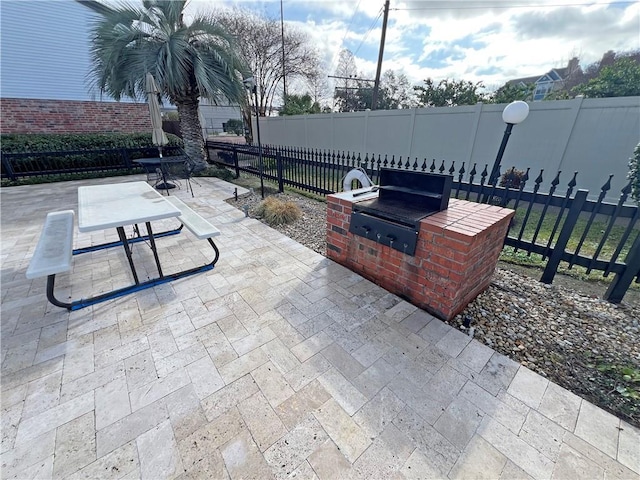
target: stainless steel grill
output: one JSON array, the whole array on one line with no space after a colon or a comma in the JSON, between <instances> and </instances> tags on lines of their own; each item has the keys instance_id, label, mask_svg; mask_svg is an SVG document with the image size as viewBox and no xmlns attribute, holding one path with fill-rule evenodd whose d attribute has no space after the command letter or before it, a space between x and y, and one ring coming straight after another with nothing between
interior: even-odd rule
<instances>
[{"instance_id":1,"label":"stainless steel grill","mask_svg":"<svg viewBox=\"0 0 640 480\"><path fill-rule=\"evenodd\" d=\"M453 179L450 175L435 174L382 168L380 172L379 198L355 203L350 224L350 232L364 237L395 249L411 256L415 255L420 220L447 208Z\"/></svg>"}]
</instances>

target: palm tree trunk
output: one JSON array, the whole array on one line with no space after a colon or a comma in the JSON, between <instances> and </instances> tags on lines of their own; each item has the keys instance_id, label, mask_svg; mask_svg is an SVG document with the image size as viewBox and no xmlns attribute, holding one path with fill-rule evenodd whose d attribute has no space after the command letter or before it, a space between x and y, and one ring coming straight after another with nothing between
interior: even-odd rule
<instances>
[{"instance_id":1,"label":"palm tree trunk","mask_svg":"<svg viewBox=\"0 0 640 480\"><path fill-rule=\"evenodd\" d=\"M179 114L180 122L180 127L183 138L185 152L196 164L200 168L206 168L207 164L205 159L204 144L204 140L201 126L198 114L198 100L197 99L183 99L175 102Z\"/></svg>"}]
</instances>

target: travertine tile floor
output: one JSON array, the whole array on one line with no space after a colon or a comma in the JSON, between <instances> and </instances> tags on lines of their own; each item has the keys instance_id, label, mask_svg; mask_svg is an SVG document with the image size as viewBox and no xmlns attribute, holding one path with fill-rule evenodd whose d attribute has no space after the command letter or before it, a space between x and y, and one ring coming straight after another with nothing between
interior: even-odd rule
<instances>
[{"instance_id":1,"label":"travertine tile floor","mask_svg":"<svg viewBox=\"0 0 640 480\"><path fill-rule=\"evenodd\" d=\"M78 185L136 180L142 178L118 178L2 189L2 432L1 455L2 478L146 478L296 478L300 479L379 478L484 478L587 479L640 478L640 431L383 290L224 203L235 186L216 179L201 179L193 200L184 190L173 192L220 228L221 260L211 272L71 313L47 304L44 293L45 279L27 280L24 275L47 211L77 208L76 192ZM130 282L125 258L120 248L74 257L74 273L59 278L61 293L75 298ZM211 254L207 244L186 233L158 241L163 265L189 264ZM154 271L148 247L138 243L134 248L137 264ZM115 231L98 235L76 234L76 246L115 238Z\"/></svg>"}]
</instances>

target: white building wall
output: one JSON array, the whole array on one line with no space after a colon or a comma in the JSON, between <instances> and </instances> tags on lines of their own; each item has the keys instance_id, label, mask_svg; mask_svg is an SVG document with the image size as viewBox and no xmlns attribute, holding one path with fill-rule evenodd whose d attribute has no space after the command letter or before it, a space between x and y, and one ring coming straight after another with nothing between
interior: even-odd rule
<instances>
[{"instance_id":1,"label":"white building wall","mask_svg":"<svg viewBox=\"0 0 640 480\"><path fill-rule=\"evenodd\" d=\"M72 0L2 0L0 4L0 43L1 47L0 70L0 95L5 98L17 98L96 101L113 101L108 97L101 97L99 92L90 90L88 76L91 64L90 55L90 27L95 15L90 9Z\"/></svg>"},{"instance_id":2,"label":"white building wall","mask_svg":"<svg viewBox=\"0 0 640 480\"><path fill-rule=\"evenodd\" d=\"M87 7L73 0L0 0L0 96L8 98L93 101L115 101L91 87L89 76L91 65L90 49L92 24L99 16ZM222 123L230 119L242 119L239 108L231 106L216 107L205 103L201 107L200 115L204 135L222 131ZM122 102L134 102L134 99L122 98Z\"/></svg>"}]
</instances>

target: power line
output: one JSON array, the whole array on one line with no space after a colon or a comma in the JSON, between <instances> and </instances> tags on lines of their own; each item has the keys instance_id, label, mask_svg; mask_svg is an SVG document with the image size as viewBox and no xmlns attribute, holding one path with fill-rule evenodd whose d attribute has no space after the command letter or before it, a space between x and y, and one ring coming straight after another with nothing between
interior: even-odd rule
<instances>
[{"instance_id":1,"label":"power line","mask_svg":"<svg viewBox=\"0 0 640 480\"><path fill-rule=\"evenodd\" d=\"M375 80L369 79L364 79L352 76L347 77L343 76L339 76L329 75L326 77L331 78L338 79L351 80L365 82L375 82Z\"/></svg>"},{"instance_id":2,"label":"power line","mask_svg":"<svg viewBox=\"0 0 640 480\"><path fill-rule=\"evenodd\" d=\"M347 35L349 32L354 19L358 11L359 7L360 4L362 0L359 0L348 24L342 39L340 43L339 50L341 50ZM331 70L333 70L335 66L335 64L337 60L333 60L331 66Z\"/></svg>"},{"instance_id":3,"label":"power line","mask_svg":"<svg viewBox=\"0 0 640 480\"><path fill-rule=\"evenodd\" d=\"M484 5L462 6L431 6L408 8L395 8L389 9L395 11L408 11L431 10L461 10L484 9L501 9L524 8L558 7L569 6L591 6L602 5L606 6L617 5L624 5L637 3L637 1L613 1L615 2L598 3L594 2L578 3L564 3L552 4L538 3L534 5Z\"/></svg>"},{"instance_id":4,"label":"power line","mask_svg":"<svg viewBox=\"0 0 640 480\"><path fill-rule=\"evenodd\" d=\"M346 90L344 91L353 90L373 90L373 87L367 87L359 86L357 87L335 87L335 89L333 90L339 91Z\"/></svg>"},{"instance_id":5,"label":"power line","mask_svg":"<svg viewBox=\"0 0 640 480\"><path fill-rule=\"evenodd\" d=\"M353 13L344 34L340 44L340 48L341 48L348 33L359 8L359 6L362 0L359 0Z\"/></svg>"}]
</instances>

